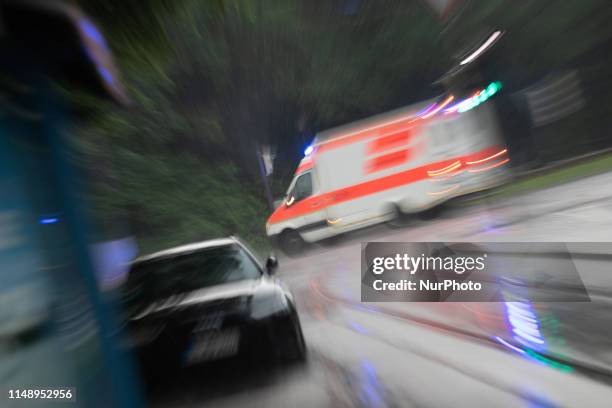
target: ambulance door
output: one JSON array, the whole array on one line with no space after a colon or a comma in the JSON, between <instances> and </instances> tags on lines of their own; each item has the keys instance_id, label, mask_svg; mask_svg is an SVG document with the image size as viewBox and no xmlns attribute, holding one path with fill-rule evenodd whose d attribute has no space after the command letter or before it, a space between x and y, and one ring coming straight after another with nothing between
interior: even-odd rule
<instances>
[{"instance_id":1,"label":"ambulance door","mask_svg":"<svg viewBox=\"0 0 612 408\"><path fill-rule=\"evenodd\" d=\"M297 176L285 199L285 206L298 213L300 218L296 226L298 231L304 240L311 242L320 239L324 236L327 229L326 214L318 183L313 170L309 170Z\"/></svg>"}]
</instances>

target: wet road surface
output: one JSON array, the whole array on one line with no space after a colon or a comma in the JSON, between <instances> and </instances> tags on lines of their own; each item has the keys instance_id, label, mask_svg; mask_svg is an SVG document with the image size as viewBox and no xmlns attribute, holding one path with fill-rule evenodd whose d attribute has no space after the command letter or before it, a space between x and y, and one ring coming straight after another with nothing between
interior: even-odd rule
<instances>
[{"instance_id":1,"label":"wet road surface","mask_svg":"<svg viewBox=\"0 0 612 408\"><path fill-rule=\"evenodd\" d=\"M576 262L596 263L590 275L582 277L592 301L588 303L551 303L531 305L543 329L547 349L541 353L531 354L513 343L503 342L508 331L507 306L502 303L360 303L360 241L612 241L612 174L605 174L506 201L502 204L483 203L477 206L454 205L435 220L410 223L402 228L375 227L343 237L332 244L318 245L298 259L281 259L280 278L294 291L310 353L306 363L249 365L237 360L220 361L191 369L155 387L149 397L155 407L412 407L483 406L510 407L609 407L612 400L612 290L609 262L605 256L586 254Z\"/></svg>"}]
</instances>

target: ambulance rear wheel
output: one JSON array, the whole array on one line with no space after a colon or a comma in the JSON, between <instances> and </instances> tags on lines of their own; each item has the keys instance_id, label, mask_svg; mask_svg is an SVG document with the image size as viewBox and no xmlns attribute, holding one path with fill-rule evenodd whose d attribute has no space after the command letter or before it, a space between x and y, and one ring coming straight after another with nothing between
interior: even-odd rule
<instances>
[{"instance_id":1,"label":"ambulance rear wheel","mask_svg":"<svg viewBox=\"0 0 612 408\"><path fill-rule=\"evenodd\" d=\"M400 207L396 204L389 204L389 213L391 214L390 218L386 223L387 226L394 229L401 228L405 227L411 223L412 219L411 215L403 212Z\"/></svg>"},{"instance_id":2,"label":"ambulance rear wheel","mask_svg":"<svg viewBox=\"0 0 612 408\"><path fill-rule=\"evenodd\" d=\"M419 213L418 214L419 219L423 221L433 220L433 219L437 218L443 213L444 209L444 208L443 204L439 204L435 206Z\"/></svg>"},{"instance_id":3,"label":"ambulance rear wheel","mask_svg":"<svg viewBox=\"0 0 612 408\"><path fill-rule=\"evenodd\" d=\"M285 230L280 236L279 244L280 248L286 255L291 256L297 256L303 251L305 247L305 243L301 236L297 231L293 230Z\"/></svg>"}]
</instances>

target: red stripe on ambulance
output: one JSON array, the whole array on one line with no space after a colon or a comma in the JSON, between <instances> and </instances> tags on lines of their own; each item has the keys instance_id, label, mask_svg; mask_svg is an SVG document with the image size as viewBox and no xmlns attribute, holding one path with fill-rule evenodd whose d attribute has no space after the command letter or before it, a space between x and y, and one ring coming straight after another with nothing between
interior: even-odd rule
<instances>
[{"instance_id":1,"label":"red stripe on ambulance","mask_svg":"<svg viewBox=\"0 0 612 408\"><path fill-rule=\"evenodd\" d=\"M424 180L431 177L427 171L435 173L440 170L448 167L459 161L462 169L466 162L476 162L490 157L500 151L501 146L495 145L488 148L467 155L425 165L379 178L308 198L298 202L289 207L279 206L267 221L272 224L321 210L327 207L405 185L411 183Z\"/></svg>"},{"instance_id":2,"label":"red stripe on ambulance","mask_svg":"<svg viewBox=\"0 0 612 408\"><path fill-rule=\"evenodd\" d=\"M409 159L411 151L408 149L405 149L394 152L376 157L367 161L365 165L365 173L367 174L375 172L384 170L388 168L398 166L406 163Z\"/></svg>"}]
</instances>

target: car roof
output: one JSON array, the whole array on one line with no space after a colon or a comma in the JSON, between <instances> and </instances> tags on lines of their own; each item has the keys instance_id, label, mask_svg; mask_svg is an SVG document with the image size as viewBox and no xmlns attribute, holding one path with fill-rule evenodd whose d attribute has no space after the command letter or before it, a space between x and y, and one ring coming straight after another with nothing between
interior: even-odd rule
<instances>
[{"instance_id":1,"label":"car roof","mask_svg":"<svg viewBox=\"0 0 612 408\"><path fill-rule=\"evenodd\" d=\"M225 246L238 244L241 245L237 239L233 237L223 238L198 242L179 246L167 249L150 254L139 257L132 262L132 264L170 257L178 255L190 253L198 251L202 249L212 248Z\"/></svg>"}]
</instances>

